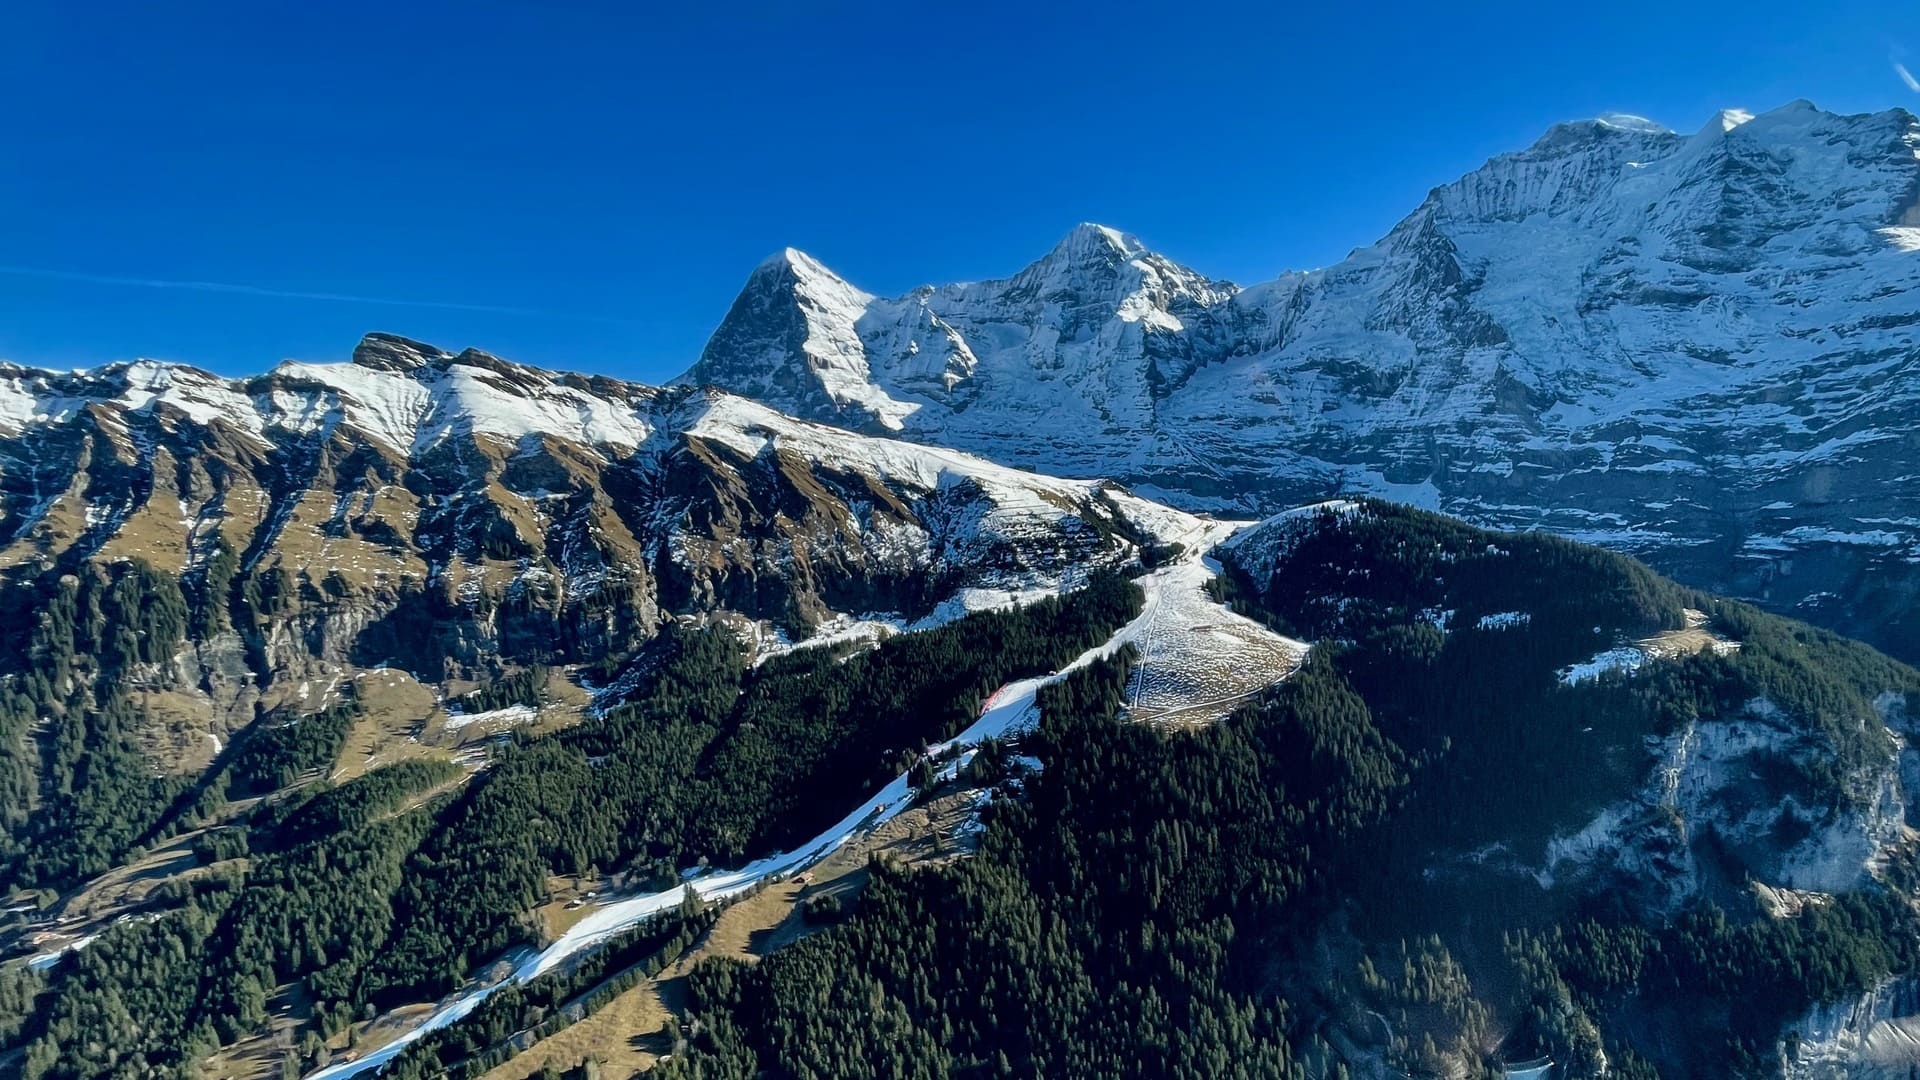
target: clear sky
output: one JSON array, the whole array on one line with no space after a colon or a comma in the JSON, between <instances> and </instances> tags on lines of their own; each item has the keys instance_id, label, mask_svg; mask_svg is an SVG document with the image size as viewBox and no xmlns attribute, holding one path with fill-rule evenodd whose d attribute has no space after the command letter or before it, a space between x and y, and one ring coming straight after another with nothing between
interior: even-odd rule
<instances>
[{"instance_id":1,"label":"clear sky","mask_svg":"<svg viewBox=\"0 0 1920 1080\"><path fill-rule=\"evenodd\" d=\"M1013 273L1082 219L1116 225L1199 270L1245 282L1330 262L1383 233L1433 186L1536 138L1551 122L1623 110L1691 132L1723 106L1762 111L1801 96L1842 112L1920 106L1920 94L1894 65L1920 69L1920 8L1911 3L1158 4L745 2L671 13L643 0L619 3L43 3L13 0L0 18L0 358L67 367L147 355L244 375L286 358L343 358L363 331L380 329L552 366L661 381L689 364L754 264L783 245L804 248L870 292Z\"/></svg>"}]
</instances>

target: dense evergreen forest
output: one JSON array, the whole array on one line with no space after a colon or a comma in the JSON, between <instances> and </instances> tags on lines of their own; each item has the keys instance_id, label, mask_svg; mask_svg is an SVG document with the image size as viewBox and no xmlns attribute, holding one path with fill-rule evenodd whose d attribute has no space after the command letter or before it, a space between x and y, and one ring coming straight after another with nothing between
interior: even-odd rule
<instances>
[{"instance_id":1,"label":"dense evergreen forest","mask_svg":"<svg viewBox=\"0 0 1920 1080\"><path fill-rule=\"evenodd\" d=\"M934 631L898 637L857 655L805 649L751 668L731 632L670 625L645 659L651 679L631 703L553 736L515 739L466 784L459 766L434 760L394 763L336 786L323 779L358 711L352 692L321 714L260 719L199 779L154 780L137 764L103 775L92 756L136 752L113 725L125 678L39 679L23 693L39 703L74 685L77 750L53 750L74 780L51 791L67 832L35 832L36 811L9 854L15 884L57 882L93 872L166 831L224 821L195 841L209 871L161 897L151 917L120 923L40 976L11 968L0 986L0 1037L24 1046L27 1077L184 1075L200 1056L260 1028L276 987L295 983L310 1015L308 1047L288 1068L312 1065L315 1041L386 1005L436 997L509 948L541 939L528 917L553 874L607 871L632 888L665 886L683 866L742 862L809 837L976 717L984 696L1005 682L1056 667L1106 638L1140 608L1139 589L1118 575L1101 574L1078 592L1011 611L976 614ZM174 581L128 563L92 578L62 579L48 613L21 648L108 674L168 659L194 613ZM610 955L640 965L692 932L702 913L691 910ZM479 1020L500 1023L560 992L550 983L503 995ZM528 677L473 696L466 704L487 708L536 693L544 678ZM222 808L275 791L236 817ZM113 816L113 831L92 828L85 814ZM30 761L20 802L33 807Z\"/></svg>"},{"instance_id":2,"label":"dense evergreen forest","mask_svg":"<svg viewBox=\"0 0 1920 1080\"><path fill-rule=\"evenodd\" d=\"M1885 760L1893 745L1874 700L1887 693L1920 703L1920 674L1857 643L1670 583L1625 556L1541 534L1496 534L1408 508L1373 502L1361 514L1327 514L1292 540L1285 558L1266 581L1224 579L1244 610L1302 637L1332 644L1342 670L1374 712L1383 732L1413 755L1446 763L1424 771L1392 853L1407 874L1439 845L1466 851L1499 842L1524 861L1539 858L1549 835L1572 831L1644 775L1646 740L1674 735L1691 723L1734 717L1758 699L1791 718L1808 752L1779 768L1767 796L1815 806L1872 797L1854 782L1862 769ZM1619 642L1682 626L1687 608L1701 612L1739 650L1671 658L1634 673L1568 686L1560 673ZM1501 626L1500 615L1525 612L1520 628Z\"/></svg>"},{"instance_id":3,"label":"dense evergreen forest","mask_svg":"<svg viewBox=\"0 0 1920 1080\"><path fill-rule=\"evenodd\" d=\"M1022 747L1044 763L1023 799L997 799L978 854L957 863L907 874L880 867L850 921L750 966L714 962L695 971L689 1053L668 1064L667 1076L848 1075L850 1061L883 1075L1080 1076L1302 1076L1311 1056L1291 1042L1298 1020L1279 997L1265 992L1272 959L1327 910L1336 863L1328 856L1384 818L1405 784L1405 761L1372 727L1365 708L1330 665L1316 659L1265 703L1198 733L1169 734L1115 719L1127 672L1121 660L1086 668L1042 692L1042 723Z\"/></svg>"},{"instance_id":4,"label":"dense evergreen forest","mask_svg":"<svg viewBox=\"0 0 1920 1080\"><path fill-rule=\"evenodd\" d=\"M103 871L156 827L188 784L179 778L156 779L133 739L139 716L129 693L141 669L168 661L186 633L190 611L179 584L169 576L135 563L108 567L87 566L72 574L48 575L34 584L12 586L0 600L9 610L38 612L37 620L9 620L0 639L0 741L0 814L7 823L0 880L11 886L59 884Z\"/></svg>"},{"instance_id":5,"label":"dense evergreen forest","mask_svg":"<svg viewBox=\"0 0 1920 1080\"><path fill-rule=\"evenodd\" d=\"M1383 1047L1386 1068L1440 1074L1549 1055L1575 1075L1591 1075L1604 1060L1626 1077L1771 1075L1779 1068L1774 1043L1811 1004L1854 994L1920 966L1920 923L1905 898L1876 884L1785 919L1761 914L1741 882L1704 892L1669 917L1621 892L1556 890L1498 872L1435 874L1491 839L1528 847L1634 785L1649 763L1594 753L1716 717L1763 696L1791 714L1824 753L1811 773L1779 778L1791 791L1847 800L1849 772L1888 750L1873 699L1888 692L1920 701L1920 675L1848 641L1670 585L1630 560L1548 537L1493 535L1432 515L1374 504L1302 526L1269 579L1222 583L1241 609L1321 642L1299 674L1218 726L1197 732L1158 732L1114 717L1123 675L1116 664L1084 672L1045 692L1042 725L1021 747L1043 763L1018 798L998 798L976 857L910 873L882 867L847 922L750 966L715 961L694 973L694 1017L665 1076L894 1076L1341 1076L1357 1031ZM1555 673L1622 638L1682 626L1685 608L1701 609L1743 649L1663 662L1634 675L1568 686ZM1529 611L1527 634L1480 628L1481 616Z\"/></svg>"}]
</instances>

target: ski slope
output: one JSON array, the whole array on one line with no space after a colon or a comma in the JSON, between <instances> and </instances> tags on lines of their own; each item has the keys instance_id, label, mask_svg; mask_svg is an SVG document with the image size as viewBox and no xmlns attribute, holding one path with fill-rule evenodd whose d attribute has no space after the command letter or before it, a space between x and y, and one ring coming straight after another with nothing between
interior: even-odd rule
<instances>
[{"instance_id":1,"label":"ski slope","mask_svg":"<svg viewBox=\"0 0 1920 1080\"><path fill-rule=\"evenodd\" d=\"M1141 655L1130 677L1127 694L1128 714L1137 720L1165 723L1209 723L1223 718L1245 699L1291 674L1304 659L1308 646L1231 611L1211 598L1207 586L1220 569L1211 559L1201 555L1246 526L1235 522L1209 522L1189 543L1196 555L1184 558L1141 580L1150 597L1131 639Z\"/></svg>"}]
</instances>

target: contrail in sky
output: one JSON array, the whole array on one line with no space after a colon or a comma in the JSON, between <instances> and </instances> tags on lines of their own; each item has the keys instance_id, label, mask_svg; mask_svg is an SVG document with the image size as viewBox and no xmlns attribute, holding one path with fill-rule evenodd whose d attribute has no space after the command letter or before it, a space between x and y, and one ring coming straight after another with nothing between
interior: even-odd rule
<instances>
[{"instance_id":1,"label":"contrail in sky","mask_svg":"<svg viewBox=\"0 0 1920 1080\"><path fill-rule=\"evenodd\" d=\"M1896 61L1892 64L1895 72L1911 91L1920 92L1920 79L1913 75L1904 64Z\"/></svg>"},{"instance_id":2,"label":"contrail in sky","mask_svg":"<svg viewBox=\"0 0 1920 1080\"><path fill-rule=\"evenodd\" d=\"M518 307L443 301L401 299L325 292L285 290L218 282L156 279L16 266L0 265L0 275L120 286L205 292L258 297L448 310L535 317L560 318L609 323L626 323L630 320L602 316L552 312Z\"/></svg>"}]
</instances>

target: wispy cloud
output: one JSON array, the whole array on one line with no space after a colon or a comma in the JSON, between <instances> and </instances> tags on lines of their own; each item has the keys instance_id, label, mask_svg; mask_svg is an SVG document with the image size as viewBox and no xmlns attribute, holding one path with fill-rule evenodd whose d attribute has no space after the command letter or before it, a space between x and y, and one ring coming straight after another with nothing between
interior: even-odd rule
<instances>
[{"instance_id":1,"label":"wispy cloud","mask_svg":"<svg viewBox=\"0 0 1920 1080\"><path fill-rule=\"evenodd\" d=\"M1895 61L1892 66L1896 74L1909 89L1915 92L1920 92L1920 80L1902 63Z\"/></svg>"},{"instance_id":2,"label":"wispy cloud","mask_svg":"<svg viewBox=\"0 0 1920 1080\"><path fill-rule=\"evenodd\" d=\"M624 323L630 321L604 316L545 311L512 306L368 296L318 291L285 290L248 285L205 281L159 279L31 267L0 265L0 275L117 286L202 292L256 297L381 306L432 309L614 323Z\"/></svg>"}]
</instances>

